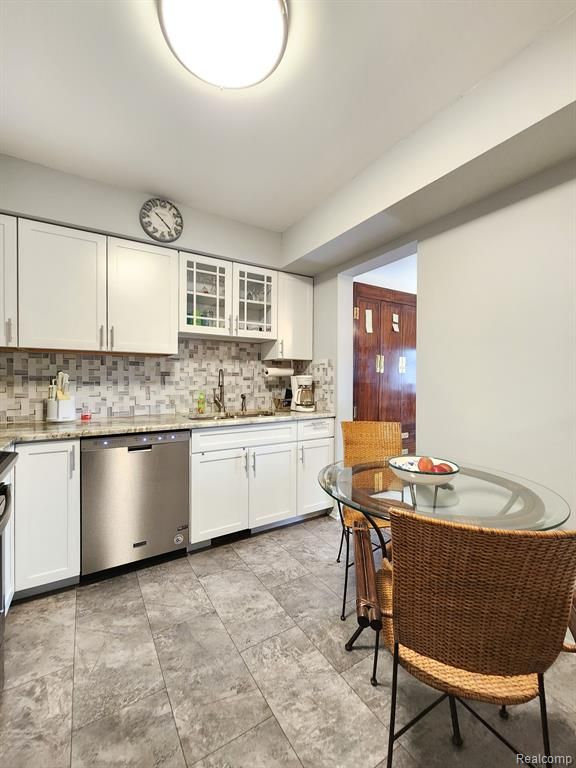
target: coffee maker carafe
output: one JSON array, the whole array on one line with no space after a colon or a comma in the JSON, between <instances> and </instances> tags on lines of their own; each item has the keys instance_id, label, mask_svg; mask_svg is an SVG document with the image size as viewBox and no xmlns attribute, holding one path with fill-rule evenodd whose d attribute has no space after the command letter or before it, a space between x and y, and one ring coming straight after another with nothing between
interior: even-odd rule
<instances>
[{"instance_id":1,"label":"coffee maker carafe","mask_svg":"<svg viewBox=\"0 0 576 768\"><path fill-rule=\"evenodd\" d=\"M302 412L311 412L315 411L313 377L310 375L291 376L292 399L291 406L291 411Z\"/></svg>"}]
</instances>

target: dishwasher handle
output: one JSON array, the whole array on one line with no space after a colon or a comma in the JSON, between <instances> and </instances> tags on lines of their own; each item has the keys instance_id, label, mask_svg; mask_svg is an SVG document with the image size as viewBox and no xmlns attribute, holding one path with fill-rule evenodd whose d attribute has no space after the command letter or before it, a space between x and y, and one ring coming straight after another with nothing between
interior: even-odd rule
<instances>
[{"instance_id":1,"label":"dishwasher handle","mask_svg":"<svg viewBox=\"0 0 576 768\"><path fill-rule=\"evenodd\" d=\"M153 446L151 445L135 445L131 446L128 446L127 449L128 452L133 452L152 451Z\"/></svg>"}]
</instances>

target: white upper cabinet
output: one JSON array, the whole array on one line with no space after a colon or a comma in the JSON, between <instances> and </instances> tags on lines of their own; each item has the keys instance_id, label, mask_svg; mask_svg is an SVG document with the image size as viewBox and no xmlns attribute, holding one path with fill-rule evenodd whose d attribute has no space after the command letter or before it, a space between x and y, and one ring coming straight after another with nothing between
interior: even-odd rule
<instances>
[{"instance_id":1,"label":"white upper cabinet","mask_svg":"<svg viewBox=\"0 0 576 768\"><path fill-rule=\"evenodd\" d=\"M17 346L17 218L0 214L0 347Z\"/></svg>"},{"instance_id":2,"label":"white upper cabinet","mask_svg":"<svg viewBox=\"0 0 576 768\"><path fill-rule=\"evenodd\" d=\"M106 306L106 236L29 220L19 219L18 268L19 345L23 347L82 350L100 350L105 348Z\"/></svg>"},{"instance_id":3,"label":"white upper cabinet","mask_svg":"<svg viewBox=\"0 0 576 768\"><path fill-rule=\"evenodd\" d=\"M276 339L277 325L277 317L278 273L275 271L234 263L233 269L234 285L234 313L233 324L235 336L250 339Z\"/></svg>"},{"instance_id":4,"label":"white upper cabinet","mask_svg":"<svg viewBox=\"0 0 576 768\"><path fill-rule=\"evenodd\" d=\"M313 359L313 282L312 278L284 273L278 273L278 323L276 341L262 344L263 360L282 360L280 359L309 360Z\"/></svg>"},{"instance_id":5,"label":"white upper cabinet","mask_svg":"<svg viewBox=\"0 0 576 768\"><path fill-rule=\"evenodd\" d=\"M111 351L174 354L178 352L178 252L170 249L121 239L108 238L108 303L109 347Z\"/></svg>"},{"instance_id":6,"label":"white upper cabinet","mask_svg":"<svg viewBox=\"0 0 576 768\"><path fill-rule=\"evenodd\" d=\"M230 335L232 331L232 292L233 288L232 263L226 261L195 254L180 252L180 286L179 331L185 333L196 333L200 335Z\"/></svg>"}]
</instances>

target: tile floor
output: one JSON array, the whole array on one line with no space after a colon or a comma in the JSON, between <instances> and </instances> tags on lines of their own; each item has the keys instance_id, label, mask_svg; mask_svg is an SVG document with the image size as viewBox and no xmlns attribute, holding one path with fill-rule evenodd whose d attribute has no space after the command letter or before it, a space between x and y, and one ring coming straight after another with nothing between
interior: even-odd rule
<instances>
[{"instance_id":1,"label":"tile floor","mask_svg":"<svg viewBox=\"0 0 576 768\"><path fill-rule=\"evenodd\" d=\"M344 651L344 643L355 628L353 580L350 588L349 619L342 623L339 618L344 568L334 562L341 526L330 518L324 517L90 585L13 606L6 627L6 688L0 699L0 765L9 768L127 768L298 768L380 768L386 756L388 711L390 698L390 657L382 651L377 689L370 685L373 633L366 631L352 654ZM464 744L459 751L451 745L448 706L443 704L397 742L395 768L504 768L515 765L517 759L465 712L460 713ZM553 751L576 758L576 659L564 654L546 676ZM529 754L541 752L538 703L512 708L508 722L500 721L495 707L479 706L483 714ZM436 694L403 673L399 692L399 725L418 712Z\"/></svg>"}]
</instances>

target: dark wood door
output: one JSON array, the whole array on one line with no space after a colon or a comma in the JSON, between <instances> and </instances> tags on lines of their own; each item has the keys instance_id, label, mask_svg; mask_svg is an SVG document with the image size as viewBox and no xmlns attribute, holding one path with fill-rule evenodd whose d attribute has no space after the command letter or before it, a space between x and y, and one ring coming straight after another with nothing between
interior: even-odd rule
<instances>
[{"instance_id":1,"label":"dark wood door","mask_svg":"<svg viewBox=\"0 0 576 768\"><path fill-rule=\"evenodd\" d=\"M358 297L358 302L355 306L354 337L355 360L354 369L354 399L355 405L354 418L360 420L379 420L379 386L379 358L381 345L380 338L381 314L381 301Z\"/></svg>"},{"instance_id":2,"label":"dark wood door","mask_svg":"<svg viewBox=\"0 0 576 768\"><path fill-rule=\"evenodd\" d=\"M402 422L403 448L411 453L415 452L416 394L416 295L358 283L354 283L354 419L361 420L397 421Z\"/></svg>"},{"instance_id":3,"label":"dark wood door","mask_svg":"<svg viewBox=\"0 0 576 768\"><path fill-rule=\"evenodd\" d=\"M389 302L381 301L381 353L383 360L380 367L382 371L380 381L379 406L379 420L386 421L399 421L402 410L402 391L403 383L400 371L400 357L403 351L400 327L401 306Z\"/></svg>"},{"instance_id":4,"label":"dark wood door","mask_svg":"<svg viewBox=\"0 0 576 768\"><path fill-rule=\"evenodd\" d=\"M403 362L402 385L402 395L401 416L403 439L403 446L408 449L408 454L414 454L416 450L416 307L404 305L402 310L400 327Z\"/></svg>"}]
</instances>

